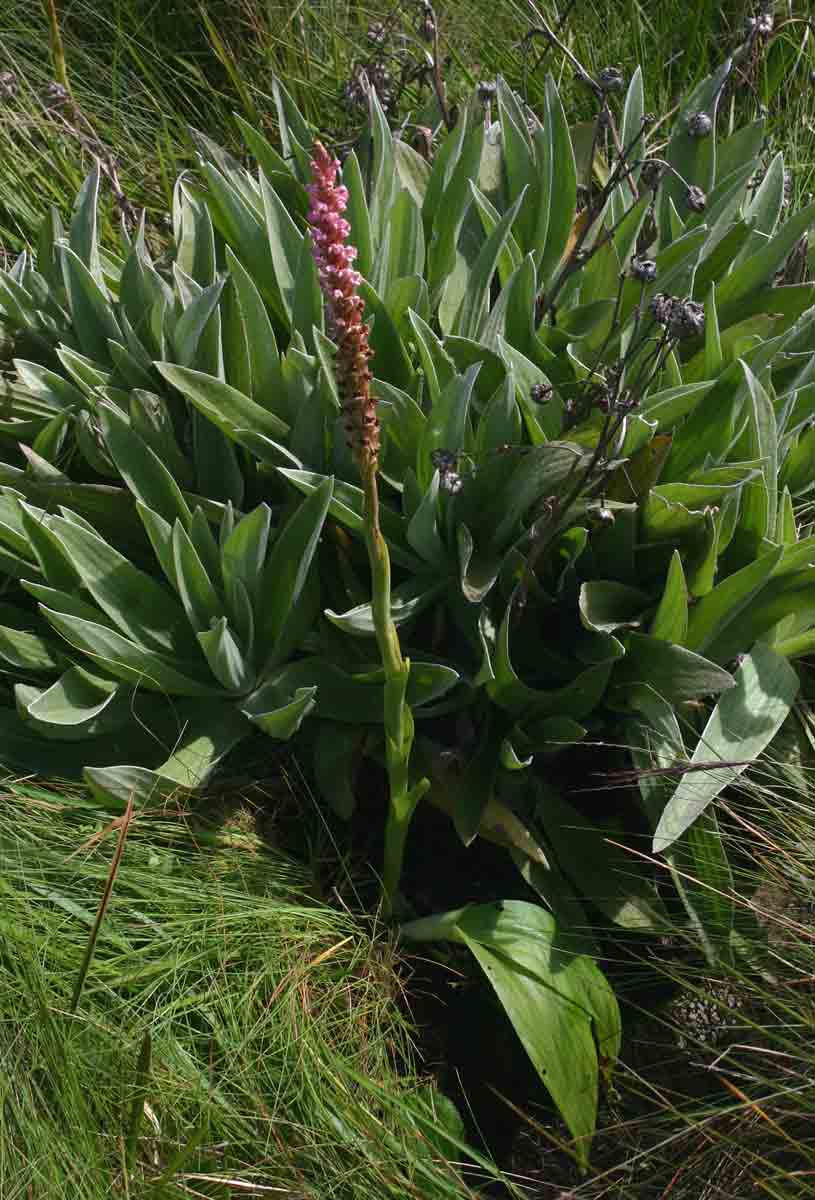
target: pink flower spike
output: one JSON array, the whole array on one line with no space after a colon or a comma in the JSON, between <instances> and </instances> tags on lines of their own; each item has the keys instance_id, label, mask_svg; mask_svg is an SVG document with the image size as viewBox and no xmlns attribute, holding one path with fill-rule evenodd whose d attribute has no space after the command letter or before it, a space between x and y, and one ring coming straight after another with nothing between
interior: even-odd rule
<instances>
[{"instance_id":1,"label":"pink flower spike","mask_svg":"<svg viewBox=\"0 0 815 1200\"><path fill-rule=\"evenodd\" d=\"M312 180L307 189L311 204L307 219L311 228L313 254L324 299L328 331L337 347L335 369L349 445L362 470L376 470L380 440L376 401L370 394L371 373L366 364L372 355L369 343L369 330L361 319L364 303L356 291L363 276L351 266L357 256L357 249L345 243L352 228L340 214L345 211L348 200L348 188L337 183L338 161L330 155L321 142L314 142L312 163Z\"/></svg>"}]
</instances>

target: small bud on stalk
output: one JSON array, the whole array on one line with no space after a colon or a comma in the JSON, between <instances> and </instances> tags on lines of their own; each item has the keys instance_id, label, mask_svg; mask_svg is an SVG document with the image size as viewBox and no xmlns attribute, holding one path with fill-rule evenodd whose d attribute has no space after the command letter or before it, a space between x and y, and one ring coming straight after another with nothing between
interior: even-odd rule
<instances>
[{"instance_id":1,"label":"small bud on stalk","mask_svg":"<svg viewBox=\"0 0 815 1200\"><path fill-rule=\"evenodd\" d=\"M17 75L12 70L5 70L0 73L0 101L8 101L14 98L18 87Z\"/></svg>"},{"instance_id":2,"label":"small bud on stalk","mask_svg":"<svg viewBox=\"0 0 815 1200\"><path fill-rule=\"evenodd\" d=\"M713 124L711 118L706 112L698 111L691 114L687 120L687 131L690 136L696 138L703 138L711 135Z\"/></svg>"},{"instance_id":3,"label":"small bud on stalk","mask_svg":"<svg viewBox=\"0 0 815 1200\"><path fill-rule=\"evenodd\" d=\"M622 74L618 68L609 66L604 68L599 72L598 79L600 87L603 92L609 92L618 91L623 88L624 82Z\"/></svg>"},{"instance_id":4,"label":"small bud on stalk","mask_svg":"<svg viewBox=\"0 0 815 1200\"><path fill-rule=\"evenodd\" d=\"M630 269L632 277L636 280L643 283L651 283L657 278L657 267L655 261L648 259L643 259L636 257L632 259Z\"/></svg>"},{"instance_id":5,"label":"small bud on stalk","mask_svg":"<svg viewBox=\"0 0 815 1200\"><path fill-rule=\"evenodd\" d=\"M687 190L685 198L687 206L695 213L699 213L704 212L707 204L707 198L705 193L702 189L695 185L691 185Z\"/></svg>"}]
</instances>

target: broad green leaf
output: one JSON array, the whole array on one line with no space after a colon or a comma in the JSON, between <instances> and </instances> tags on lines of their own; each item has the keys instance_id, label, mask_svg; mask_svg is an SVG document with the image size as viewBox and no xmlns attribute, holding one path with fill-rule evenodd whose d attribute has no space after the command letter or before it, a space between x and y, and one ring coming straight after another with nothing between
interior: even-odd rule
<instances>
[{"instance_id":1,"label":"broad green leaf","mask_svg":"<svg viewBox=\"0 0 815 1200\"><path fill-rule=\"evenodd\" d=\"M334 519L360 536L363 532L364 495L361 488L336 479L329 510ZM380 522L383 533L387 540L392 558L409 569L414 570L421 568L421 562L407 547L407 521L387 505L380 504ZM278 467L278 472L303 494L309 495L317 490L326 477L315 472Z\"/></svg>"},{"instance_id":2,"label":"broad green leaf","mask_svg":"<svg viewBox=\"0 0 815 1200\"><path fill-rule=\"evenodd\" d=\"M470 404L480 365L476 364L461 375L456 375L444 389L430 411L420 439L416 464L416 476L423 491L427 489L434 472L430 456L435 449L448 449L456 453L464 448Z\"/></svg>"},{"instance_id":3,"label":"broad green leaf","mask_svg":"<svg viewBox=\"0 0 815 1200\"><path fill-rule=\"evenodd\" d=\"M674 883L692 924L700 939L707 960L713 966L720 962L733 963L733 938L736 914L736 903L733 898L734 880L726 854L724 841L713 808L708 807L673 845L666 856Z\"/></svg>"},{"instance_id":4,"label":"broad green leaf","mask_svg":"<svg viewBox=\"0 0 815 1200\"><path fill-rule=\"evenodd\" d=\"M775 531L778 489L778 447L775 412L767 393L748 367L742 363L749 394L747 409L748 419L747 456L761 462L761 480L746 484L742 498L740 516L735 536L740 562L748 561L754 558L763 539Z\"/></svg>"},{"instance_id":5,"label":"broad green leaf","mask_svg":"<svg viewBox=\"0 0 815 1200\"><path fill-rule=\"evenodd\" d=\"M192 665L185 661L178 663L142 647L103 625L76 616L66 615L42 605L41 611L46 620L70 645L88 655L97 665L117 678L136 683L150 691L182 696L206 696L218 691L213 686L183 672Z\"/></svg>"},{"instance_id":6,"label":"broad green leaf","mask_svg":"<svg viewBox=\"0 0 815 1200\"><path fill-rule=\"evenodd\" d=\"M690 827L725 787L735 783L739 776L767 747L788 715L799 689L798 675L786 660L759 643L743 660L735 676L736 686L721 697L711 715L690 760L692 766L721 762L725 765L686 772L665 808L654 835L654 853L663 853Z\"/></svg>"},{"instance_id":7,"label":"broad green leaf","mask_svg":"<svg viewBox=\"0 0 815 1200\"><path fill-rule=\"evenodd\" d=\"M260 181L265 217L268 252L271 256L276 287L282 302L284 318L291 327L293 300L299 258L304 238L292 219L283 203L261 171ZM254 264L247 263L243 255L247 269Z\"/></svg>"},{"instance_id":8,"label":"broad green leaf","mask_svg":"<svg viewBox=\"0 0 815 1200\"><path fill-rule=\"evenodd\" d=\"M73 253L85 266L106 298L98 241L98 221L97 214L101 174L101 169L98 161L92 170L85 179L76 198L70 226L68 243Z\"/></svg>"},{"instance_id":9,"label":"broad green leaf","mask_svg":"<svg viewBox=\"0 0 815 1200\"><path fill-rule=\"evenodd\" d=\"M328 477L297 508L281 531L275 537L260 586L257 616L261 645L268 647L269 663L276 666L275 649L293 612L297 607L305 580L313 559L334 492L334 480Z\"/></svg>"},{"instance_id":10,"label":"broad green leaf","mask_svg":"<svg viewBox=\"0 0 815 1200\"><path fill-rule=\"evenodd\" d=\"M131 428L123 416L112 405L100 405L100 423L106 446L129 489L140 502L170 522L178 519L187 527L191 520L191 512L175 480L157 456Z\"/></svg>"},{"instance_id":11,"label":"broad green leaf","mask_svg":"<svg viewBox=\"0 0 815 1200\"><path fill-rule=\"evenodd\" d=\"M614 696L635 707L639 707L640 696L649 694L677 703L698 698L733 688L733 677L718 665L683 647L649 635L631 633L626 638L626 655L616 663L612 680Z\"/></svg>"},{"instance_id":12,"label":"broad green leaf","mask_svg":"<svg viewBox=\"0 0 815 1200\"><path fill-rule=\"evenodd\" d=\"M348 189L348 204L344 215L351 227L349 241L357 250L356 267L365 278L369 278L373 264L372 237L370 217L362 175L356 153L352 150L345 160L342 172L343 185ZM402 143L396 142L393 146L398 147Z\"/></svg>"},{"instance_id":13,"label":"broad green leaf","mask_svg":"<svg viewBox=\"0 0 815 1200\"><path fill-rule=\"evenodd\" d=\"M231 439L240 442L240 431L246 429L273 439L280 439L288 434L289 426L267 409L223 382L211 376L189 368L167 363L156 363L157 368L165 379L182 393L209 420Z\"/></svg>"},{"instance_id":14,"label":"broad green leaf","mask_svg":"<svg viewBox=\"0 0 815 1200\"><path fill-rule=\"evenodd\" d=\"M681 645L685 642L688 626L688 592L679 551L675 550L672 556L663 593L651 623L650 636Z\"/></svg>"},{"instance_id":15,"label":"broad green leaf","mask_svg":"<svg viewBox=\"0 0 815 1200\"><path fill-rule=\"evenodd\" d=\"M197 635L207 631L220 619L224 617L223 602L212 582L191 539L179 520L173 525L172 540L173 566L180 597L190 624Z\"/></svg>"},{"instance_id":16,"label":"broad green leaf","mask_svg":"<svg viewBox=\"0 0 815 1200\"><path fill-rule=\"evenodd\" d=\"M620 1039L620 1016L611 988L592 959L567 949L568 936L559 931L555 918L539 905L513 900L471 907L403 927L403 935L411 938L429 928L438 931L425 934L464 942L476 957L499 998L535 1068L540 1075L572 1134L579 1162L586 1163L596 1119L600 1068L607 1074L618 1054Z\"/></svg>"},{"instance_id":17,"label":"broad green leaf","mask_svg":"<svg viewBox=\"0 0 815 1200\"><path fill-rule=\"evenodd\" d=\"M288 740L298 731L304 719L315 709L317 690L314 686L297 688L288 701L273 708L268 708L264 703L264 689L260 689L245 701L242 711L246 717L266 734L279 740Z\"/></svg>"},{"instance_id":18,"label":"broad green leaf","mask_svg":"<svg viewBox=\"0 0 815 1200\"><path fill-rule=\"evenodd\" d=\"M183 609L169 592L146 573L136 568L121 554L101 538L74 523L59 517L50 517L47 526L59 541L82 584L99 606L127 637L161 653L194 654L194 645Z\"/></svg>"},{"instance_id":19,"label":"broad green leaf","mask_svg":"<svg viewBox=\"0 0 815 1200\"><path fill-rule=\"evenodd\" d=\"M316 689L317 716L344 723L376 724L383 722L385 693L380 671L376 673L379 678L354 676L321 658L310 657L295 661L277 669L254 695L253 707L271 710L287 702L297 688ZM458 682L459 676L455 670L439 664L411 661L406 701L415 709L442 696ZM418 717L422 715L420 709L413 714Z\"/></svg>"},{"instance_id":20,"label":"broad green leaf","mask_svg":"<svg viewBox=\"0 0 815 1200\"><path fill-rule=\"evenodd\" d=\"M391 594L391 619L398 628L429 607L437 600L448 585L448 579L439 580L435 574L430 576L415 576L394 587ZM369 601L342 613L337 613L329 609L325 611L326 617L335 625L351 636L375 637L376 629L373 616L372 605Z\"/></svg>"},{"instance_id":21,"label":"broad green leaf","mask_svg":"<svg viewBox=\"0 0 815 1200\"><path fill-rule=\"evenodd\" d=\"M497 773L501 765L501 748L510 723L503 714L493 709L488 712L484 723L480 729L478 743L474 753L455 780L453 795L455 804L453 815L456 830L465 845L470 845L478 834L484 813L493 795Z\"/></svg>"},{"instance_id":22,"label":"broad green leaf","mask_svg":"<svg viewBox=\"0 0 815 1200\"><path fill-rule=\"evenodd\" d=\"M0 624L0 663L4 669L10 666L17 673L24 673L45 671L52 673L59 667L62 657L56 642L34 633Z\"/></svg>"},{"instance_id":23,"label":"broad green leaf","mask_svg":"<svg viewBox=\"0 0 815 1200\"><path fill-rule=\"evenodd\" d=\"M104 364L109 360L108 339L121 342L122 334L110 303L105 293L86 266L68 246L62 246L61 257L66 291L73 321L73 326L82 351L94 360Z\"/></svg>"},{"instance_id":24,"label":"broad green leaf","mask_svg":"<svg viewBox=\"0 0 815 1200\"><path fill-rule=\"evenodd\" d=\"M579 604L580 619L585 628L593 631L609 633L623 627L639 627L643 612L653 604L648 594L622 583L609 580L593 580L582 584L580 589Z\"/></svg>"},{"instance_id":25,"label":"broad green leaf","mask_svg":"<svg viewBox=\"0 0 815 1200\"><path fill-rule=\"evenodd\" d=\"M107 678L94 675L77 666L72 666L47 690L16 688L18 712L45 736L76 740L97 736L101 733L126 726L134 720L134 698L124 696L120 690L121 685ZM24 698L19 694L33 690L33 696Z\"/></svg>"},{"instance_id":26,"label":"broad green leaf","mask_svg":"<svg viewBox=\"0 0 815 1200\"><path fill-rule=\"evenodd\" d=\"M783 263L796 243L815 222L815 203L811 203L788 220L771 240L720 282L717 297L720 318L726 309L758 290L764 285L770 283L775 272Z\"/></svg>"},{"instance_id":27,"label":"broad green leaf","mask_svg":"<svg viewBox=\"0 0 815 1200\"><path fill-rule=\"evenodd\" d=\"M533 716L560 715L579 720L589 715L600 703L605 692L614 664L610 659L587 668L562 687L549 690L534 689L523 683L513 668L509 652L509 633L512 609L509 605L498 635L494 666L494 677L487 682L486 689L495 704L516 716Z\"/></svg>"},{"instance_id":28,"label":"broad green leaf","mask_svg":"<svg viewBox=\"0 0 815 1200\"><path fill-rule=\"evenodd\" d=\"M255 672L224 616L212 620L209 628L197 633L199 643L208 662L213 674L227 691L240 693L248 690L255 683Z\"/></svg>"},{"instance_id":29,"label":"broad green leaf","mask_svg":"<svg viewBox=\"0 0 815 1200\"><path fill-rule=\"evenodd\" d=\"M487 238L479 253L471 271L466 292L453 324L452 332L456 335L476 339L487 313L490 287L499 258L509 236L513 221L520 210L526 193L524 189Z\"/></svg>"},{"instance_id":30,"label":"broad green leaf","mask_svg":"<svg viewBox=\"0 0 815 1200\"><path fill-rule=\"evenodd\" d=\"M354 772L357 758L361 749L359 740L349 736L347 730L333 723L320 721L318 725L313 752L313 767L317 785L323 797L340 817L346 820L350 820L356 806L356 798L354 792Z\"/></svg>"},{"instance_id":31,"label":"broad green leaf","mask_svg":"<svg viewBox=\"0 0 815 1200\"><path fill-rule=\"evenodd\" d=\"M627 929L666 929L669 923L668 916L647 873L639 869L625 846L625 831L619 819L605 817L589 820L544 782L542 797L536 808L538 820L555 854L560 867L570 879L577 891L616 924Z\"/></svg>"},{"instance_id":32,"label":"broad green leaf","mask_svg":"<svg viewBox=\"0 0 815 1200\"><path fill-rule=\"evenodd\" d=\"M577 182L575 158L568 126L556 85L551 75L547 75L545 86L545 118L544 127L550 131L551 145L551 194L545 246L540 256L539 269L539 286L544 292L550 287L553 275L566 250L572 230L576 208Z\"/></svg>"}]
</instances>

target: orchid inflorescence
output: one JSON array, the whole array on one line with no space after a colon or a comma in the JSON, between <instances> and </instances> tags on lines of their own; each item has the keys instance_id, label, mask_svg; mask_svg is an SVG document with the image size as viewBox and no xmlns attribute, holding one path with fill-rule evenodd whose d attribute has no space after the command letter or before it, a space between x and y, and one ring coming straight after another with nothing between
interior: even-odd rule
<instances>
[{"instance_id":1,"label":"orchid inflorescence","mask_svg":"<svg viewBox=\"0 0 815 1200\"><path fill-rule=\"evenodd\" d=\"M380 434L375 400L370 393L371 373L367 365L372 353L368 340L368 329L362 319L364 302L356 290L363 279L353 266L358 250L346 243L352 228L343 216L348 200L348 190L336 182L339 161L331 156L322 143L316 142L313 149L312 182L308 188L311 205L308 216L319 279L325 302L328 332L337 345L336 374L345 420L345 428L349 446L360 463L364 459L374 468L378 457Z\"/></svg>"}]
</instances>

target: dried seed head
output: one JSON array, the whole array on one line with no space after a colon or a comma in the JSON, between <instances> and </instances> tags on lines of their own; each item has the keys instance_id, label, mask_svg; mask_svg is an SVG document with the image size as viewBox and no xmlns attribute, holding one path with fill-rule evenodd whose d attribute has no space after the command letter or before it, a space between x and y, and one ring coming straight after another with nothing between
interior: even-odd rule
<instances>
[{"instance_id":1,"label":"dried seed head","mask_svg":"<svg viewBox=\"0 0 815 1200\"><path fill-rule=\"evenodd\" d=\"M689 300L674 304L668 324L671 332L679 338L684 338L698 335L704 332L705 324L705 315L703 306L696 302Z\"/></svg>"},{"instance_id":2,"label":"dried seed head","mask_svg":"<svg viewBox=\"0 0 815 1200\"><path fill-rule=\"evenodd\" d=\"M553 389L551 385L540 383L536 383L531 386L530 391L530 399L536 403L545 403L552 397Z\"/></svg>"},{"instance_id":3,"label":"dried seed head","mask_svg":"<svg viewBox=\"0 0 815 1200\"><path fill-rule=\"evenodd\" d=\"M648 159L643 162L641 172L641 178L644 185L651 190L656 189L664 174L665 170L664 164L655 160Z\"/></svg>"},{"instance_id":4,"label":"dried seed head","mask_svg":"<svg viewBox=\"0 0 815 1200\"><path fill-rule=\"evenodd\" d=\"M14 98L18 87L17 75L11 70L0 71L0 101L8 101Z\"/></svg>"},{"instance_id":5,"label":"dried seed head","mask_svg":"<svg viewBox=\"0 0 815 1200\"><path fill-rule=\"evenodd\" d=\"M419 33L423 40L427 42L433 42L436 36L437 30L432 7L429 3L424 3L423 7L422 18L419 27Z\"/></svg>"},{"instance_id":6,"label":"dried seed head","mask_svg":"<svg viewBox=\"0 0 815 1200\"><path fill-rule=\"evenodd\" d=\"M757 18L755 25L755 32L758 37L767 38L772 34L774 26L774 20L773 16L770 12L766 12Z\"/></svg>"},{"instance_id":7,"label":"dried seed head","mask_svg":"<svg viewBox=\"0 0 815 1200\"><path fill-rule=\"evenodd\" d=\"M686 205L695 213L699 213L704 212L707 204L707 198L705 193L702 189L695 185L691 185L687 190L685 197Z\"/></svg>"},{"instance_id":8,"label":"dried seed head","mask_svg":"<svg viewBox=\"0 0 815 1200\"><path fill-rule=\"evenodd\" d=\"M432 451L430 455L431 465L441 472L449 471L455 468L458 462L459 457L458 453L449 449L439 448Z\"/></svg>"},{"instance_id":9,"label":"dried seed head","mask_svg":"<svg viewBox=\"0 0 815 1200\"><path fill-rule=\"evenodd\" d=\"M383 46L387 38L387 32L385 26L380 22L374 22L369 26L366 36L368 41L373 45L379 47Z\"/></svg>"},{"instance_id":10,"label":"dried seed head","mask_svg":"<svg viewBox=\"0 0 815 1200\"><path fill-rule=\"evenodd\" d=\"M497 88L495 81L484 80L480 80L477 86L477 95L480 102L484 105L488 104L496 96Z\"/></svg>"},{"instance_id":11,"label":"dried seed head","mask_svg":"<svg viewBox=\"0 0 815 1200\"><path fill-rule=\"evenodd\" d=\"M609 66L604 68L599 72L598 79L600 87L603 92L612 92L620 90L624 85L624 80L621 72L617 67Z\"/></svg>"},{"instance_id":12,"label":"dried seed head","mask_svg":"<svg viewBox=\"0 0 815 1200\"><path fill-rule=\"evenodd\" d=\"M660 292L655 294L652 299L649 306L652 315L658 324L665 326L669 323L674 306L678 303L677 299Z\"/></svg>"},{"instance_id":13,"label":"dried seed head","mask_svg":"<svg viewBox=\"0 0 815 1200\"><path fill-rule=\"evenodd\" d=\"M657 278L657 267L655 261L643 258L636 257L632 259L630 268L631 276L636 280L643 283L651 283Z\"/></svg>"},{"instance_id":14,"label":"dried seed head","mask_svg":"<svg viewBox=\"0 0 815 1200\"><path fill-rule=\"evenodd\" d=\"M70 101L69 94L65 86L58 82L54 81L47 85L41 94L41 100L45 108L52 110L57 110L66 106Z\"/></svg>"},{"instance_id":15,"label":"dried seed head","mask_svg":"<svg viewBox=\"0 0 815 1200\"><path fill-rule=\"evenodd\" d=\"M314 142L312 163L312 181L308 188L310 203L308 218L320 285L324 296L328 331L337 346L335 369L348 443L362 471L376 469L379 447L379 424L375 401L370 392L371 373L367 362L372 355L368 339L368 328L362 321L364 303L356 290L363 277L352 267L358 251L346 243L351 228L342 215L348 202L348 190L337 182L338 160L332 157L320 142Z\"/></svg>"},{"instance_id":16,"label":"dried seed head","mask_svg":"<svg viewBox=\"0 0 815 1200\"><path fill-rule=\"evenodd\" d=\"M706 113L702 111L698 111L689 115L686 124L688 134L692 137L697 138L703 138L708 136L712 133L713 123L710 116Z\"/></svg>"}]
</instances>

